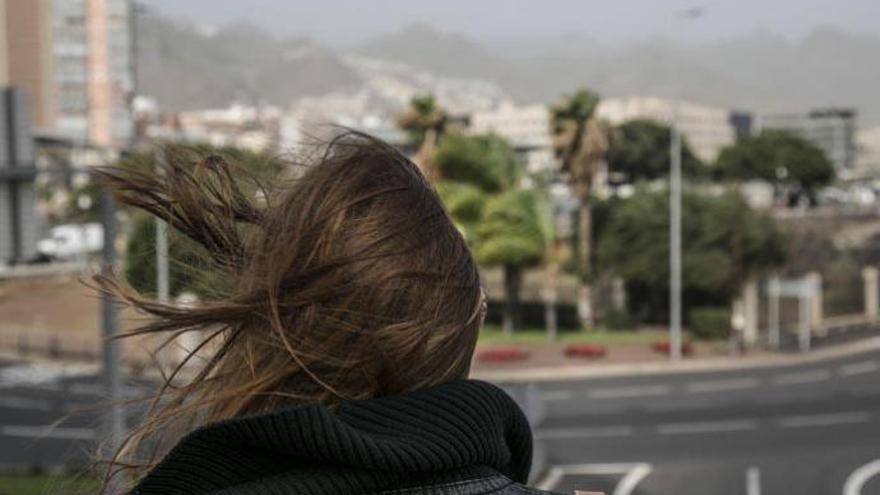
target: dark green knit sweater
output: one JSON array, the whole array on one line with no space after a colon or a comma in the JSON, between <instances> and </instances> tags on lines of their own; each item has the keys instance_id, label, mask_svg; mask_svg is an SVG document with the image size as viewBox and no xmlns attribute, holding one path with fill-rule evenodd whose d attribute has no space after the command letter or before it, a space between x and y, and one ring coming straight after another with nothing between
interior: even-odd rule
<instances>
[{"instance_id":1,"label":"dark green knit sweater","mask_svg":"<svg viewBox=\"0 0 880 495\"><path fill-rule=\"evenodd\" d=\"M233 420L201 428L184 438L134 490L135 495L212 494L305 494L309 495L358 494L477 478L500 474L518 482L526 482L531 460L531 434L527 421L518 407L503 391L487 383L476 381L458 381L410 394L341 403L334 411L319 405L301 405L270 414Z\"/></svg>"}]
</instances>

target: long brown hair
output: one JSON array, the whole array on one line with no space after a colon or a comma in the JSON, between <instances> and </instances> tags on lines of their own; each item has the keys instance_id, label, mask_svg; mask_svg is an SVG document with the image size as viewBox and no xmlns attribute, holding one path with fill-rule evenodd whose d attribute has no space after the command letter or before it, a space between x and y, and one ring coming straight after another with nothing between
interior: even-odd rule
<instances>
[{"instance_id":1,"label":"long brown hair","mask_svg":"<svg viewBox=\"0 0 880 495\"><path fill-rule=\"evenodd\" d=\"M159 173L121 168L103 169L103 180L121 202L164 218L174 229L201 246L214 267L221 269L229 293L186 307L163 303L134 291L123 279L96 276L99 287L150 316L144 325L125 335L161 334L172 340L190 331L200 336L200 344L167 376L143 423L132 431L109 463L108 480L125 471L133 481L143 476L182 435L201 425L300 403L334 404L340 401L403 393L467 376L484 309L478 272L466 243L444 209L438 195L416 167L392 147L367 136L349 132L333 140L310 164L269 182L261 181L220 157L208 156L194 161L172 157ZM180 373L185 364L202 358L194 373Z\"/></svg>"}]
</instances>

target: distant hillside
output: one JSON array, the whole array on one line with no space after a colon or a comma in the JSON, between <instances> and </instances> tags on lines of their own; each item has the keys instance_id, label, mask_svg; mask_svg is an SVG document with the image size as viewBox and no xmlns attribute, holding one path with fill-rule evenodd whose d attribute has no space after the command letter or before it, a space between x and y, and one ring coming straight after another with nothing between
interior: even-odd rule
<instances>
[{"instance_id":1,"label":"distant hillside","mask_svg":"<svg viewBox=\"0 0 880 495\"><path fill-rule=\"evenodd\" d=\"M138 26L138 77L139 91L157 98L164 106L180 110L185 109L226 106L233 98L247 101L260 100L285 106L297 97L320 94L333 90L357 85L359 81L355 73L333 53L308 40L277 40L268 36L257 27L245 24L232 26L213 33L201 31L191 24L150 16L143 17Z\"/></svg>"},{"instance_id":2,"label":"distant hillside","mask_svg":"<svg viewBox=\"0 0 880 495\"><path fill-rule=\"evenodd\" d=\"M224 105L234 98L263 99L283 106L298 97L367 86L363 70L350 62L361 57L405 64L438 78L477 79L493 83L520 101L549 101L584 84L610 96L641 94L682 97L726 106L759 111L802 111L815 106L842 105L858 107L862 124L880 124L880 101L875 94L880 84L880 64L875 62L880 51L880 37L852 35L830 29L822 29L794 42L765 32L698 46L683 46L664 39L650 39L618 45L597 44L591 38L576 36L518 38L481 43L457 34L445 33L426 24L414 24L337 53L308 39L277 40L251 25L235 25L209 34L187 24L149 16L141 22L140 91L157 97L165 105L176 109ZM401 74L372 72L370 79L399 78Z\"/></svg>"},{"instance_id":3,"label":"distant hillside","mask_svg":"<svg viewBox=\"0 0 880 495\"><path fill-rule=\"evenodd\" d=\"M851 105L859 108L864 123L880 123L880 100L875 96L880 83L880 65L876 62L880 47L880 37L852 35L833 29L821 29L800 40L792 41L765 32L698 46L682 46L665 39L649 39L618 45L599 44L587 37L574 36L515 38L481 44L462 36L443 33L425 24L416 24L394 33L369 40L355 50L374 57L403 61L434 71L454 71L460 75L494 81L522 100L549 101L580 85L588 85L607 95L648 94L661 96L678 95L711 103L760 111L796 111L822 105Z\"/></svg>"}]
</instances>

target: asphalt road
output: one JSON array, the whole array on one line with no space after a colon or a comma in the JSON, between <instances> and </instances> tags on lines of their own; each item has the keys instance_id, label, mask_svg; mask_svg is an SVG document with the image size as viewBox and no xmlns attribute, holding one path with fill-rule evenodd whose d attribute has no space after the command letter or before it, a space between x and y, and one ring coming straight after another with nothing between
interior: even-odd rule
<instances>
[{"instance_id":1,"label":"asphalt road","mask_svg":"<svg viewBox=\"0 0 880 495\"><path fill-rule=\"evenodd\" d=\"M100 429L109 403L104 397L101 380L93 366L60 367L53 365L33 365L2 362L0 366L0 467L13 467L18 468L35 466L52 467L84 465L94 459L97 444L103 436ZM145 384L128 383L123 389L127 400L145 396L149 389ZM130 425L136 421L143 405L134 404L127 407Z\"/></svg>"},{"instance_id":2,"label":"asphalt road","mask_svg":"<svg viewBox=\"0 0 880 495\"><path fill-rule=\"evenodd\" d=\"M543 402L543 419L534 431L550 473L541 480L542 487L563 493L579 490L598 490L617 495L829 495L880 495L880 353L873 352L807 365L718 372L599 379L542 384L537 387Z\"/></svg>"},{"instance_id":3,"label":"asphalt road","mask_svg":"<svg viewBox=\"0 0 880 495\"><path fill-rule=\"evenodd\" d=\"M578 490L601 490L611 495L829 495L880 495L880 351L806 365L729 371L612 378L546 383L532 386L532 395L541 399L530 405L542 419L535 426L536 446L546 473L540 484L561 494ZM101 415L106 408L99 379L93 368L60 369L0 363L0 466L65 465L89 462L100 434ZM147 384L129 383L124 390L129 397L143 396L148 390ZM128 416L132 423L138 418L133 408Z\"/></svg>"}]
</instances>

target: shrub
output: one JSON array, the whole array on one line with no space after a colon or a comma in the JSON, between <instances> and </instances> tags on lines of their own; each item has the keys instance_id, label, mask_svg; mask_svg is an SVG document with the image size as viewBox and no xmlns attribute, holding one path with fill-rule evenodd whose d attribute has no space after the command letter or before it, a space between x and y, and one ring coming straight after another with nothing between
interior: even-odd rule
<instances>
[{"instance_id":1,"label":"shrub","mask_svg":"<svg viewBox=\"0 0 880 495\"><path fill-rule=\"evenodd\" d=\"M564 352L567 357L593 359L605 356L607 352L605 347L599 344L587 343L574 343L567 345Z\"/></svg>"},{"instance_id":2,"label":"shrub","mask_svg":"<svg viewBox=\"0 0 880 495\"><path fill-rule=\"evenodd\" d=\"M523 360L529 357L529 353L519 347L513 346L498 346L487 350L479 352L477 357L480 361L489 362L506 362Z\"/></svg>"},{"instance_id":3,"label":"shrub","mask_svg":"<svg viewBox=\"0 0 880 495\"><path fill-rule=\"evenodd\" d=\"M651 347L657 353L669 355L671 351L671 345L670 340L663 340L657 341L652 344ZM689 356L693 354L693 347L692 343L688 341L683 341L681 347L681 353L685 356Z\"/></svg>"},{"instance_id":4,"label":"shrub","mask_svg":"<svg viewBox=\"0 0 880 495\"><path fill-rule=\"evenodd\" d=\"M703 340L719 340L729 338L731 331L731 316L729 308L719 307L703 307L691 309L689 313L690 324L689 328L694 337Z\"/></svg>"}]
</instances>

